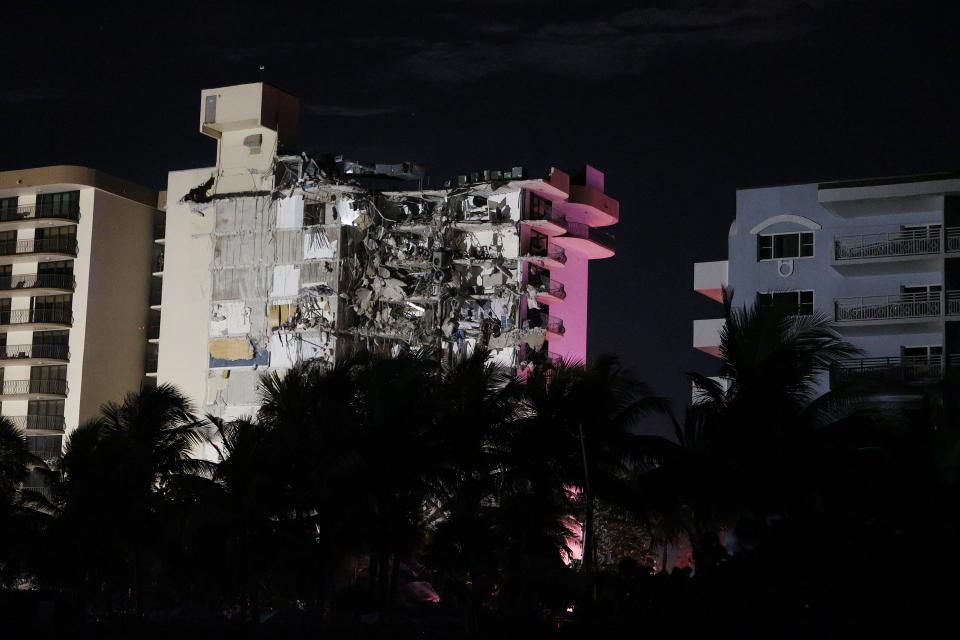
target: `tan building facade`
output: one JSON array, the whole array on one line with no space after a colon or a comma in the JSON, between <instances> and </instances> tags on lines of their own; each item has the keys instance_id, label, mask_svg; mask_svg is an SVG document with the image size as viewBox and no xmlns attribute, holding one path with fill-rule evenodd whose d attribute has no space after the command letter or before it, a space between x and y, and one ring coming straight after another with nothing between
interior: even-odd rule
<instances>
[{"instance_id":1,"label":"tan building facade","mask_svg":"<svg viewBox=\"0 0 960 640\"><path fill-rule=\"evenodd\" d=\"M159 195L154 191L85 167L54 166L41 168L0 172L0 397L0 413L26 432L32 452L48 459L60 453L64 436L96 414L102 403L121 399L125 393L139 388L143 380L149 296L155 253L153 240Z\"/></svg>"}]
</instances>

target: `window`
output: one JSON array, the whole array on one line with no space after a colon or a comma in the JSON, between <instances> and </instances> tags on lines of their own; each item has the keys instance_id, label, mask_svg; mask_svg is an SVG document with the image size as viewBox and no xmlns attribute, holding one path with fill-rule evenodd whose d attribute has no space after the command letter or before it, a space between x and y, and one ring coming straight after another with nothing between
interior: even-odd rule
<instances>
[{"instance_id":1,"label":"window","mask_svg":"<svg viewBox=\"0 0 960 640\"><path fill-rule=\"evenodd\" d=\"M939 358L942 354L942 346L938 345L920 346L902 347L902 356L919 360L930 361L939 361Z\"/></svg>"},{"instance_id":2,"label":"window","mask_svg":"<svg viewBox=\"0 0 960 640\"><path fill-rule=\"evenodd\" d=\"M530 194L530 209L528 219L535 220L547 220L552 218L552 203L545 199L534 194Z\"/></svg>"},{"instance_id":3,"label":"window","mask_svg":"<svg viewBox=\"0 0 960 640\"><path fill-rule=\"evenodd\" d=\"M942 290L942 285L913 285L911 286L901 286L902 295L903 294L908 297L915 298L922 298L939 299L939 295Z\"/></svg>"},{"instance_id":4,"label":"window","mask_svg":"<svg viewBox=\"0 0 960 640\"><path fill-rule=\"evenodd\" d=\"M58 261L40 262L38 265L38 274L52 274L69 276L73 276L73 260L66 260L64 261Z\"/></svg>"},{"instance_id":5,"label":"window","mask_svg":"<svg viewBox=\"0 0 960 640\"><path fill-rule=\"evenodd\" d=\"M18 218L18 197L9 197L7 198L0 198L0 219L8 220Z\"/></svg>"},{"instance_id":6,"label":"window","mask_svg":"<svg viewBox=\"0 0 960 640\"><path fill-rule=\"evenodd\" d=\"M807 291L793 291L762 293L757 293L757 303L763 306L774 306L782 308L788 311L790 315L796 315L805 316L812 315L814 311L814 291L809 290Z\"/></svg>"},{"instance_id":7,"label":"window","mask_svg":"<svg viewBox=\"0 0 960 640\"><path fill-rule=\"evenodd\" d=\"M789 233L762 235L758 235L757 239L758 245L757 260L783 259L803 257L812 257L814 253L814 232L800 232L798 233Z\"/></svg>"},{"instance_id":8,"label":"window","mask_svg":"<svg viewBox=\"0 0 960 640\"><path fill-rule=\"evenodd\" d=\"M79 209L79 191L66 192L47 194L38 194L36 200L36 208L38 217L58 217L71 218L75 217Z\"/></svg>"},{"instance_id":9,"label":"window","mask_svg":"<svg viewBox=\"0 0 960 640\"><path fill-rule=\"evenodd\" d=\"M11 255L16 253L17 241L17 233L14 229L10 231L6 231L0 232L0 255Z\"/></svg>"}]
</instances>

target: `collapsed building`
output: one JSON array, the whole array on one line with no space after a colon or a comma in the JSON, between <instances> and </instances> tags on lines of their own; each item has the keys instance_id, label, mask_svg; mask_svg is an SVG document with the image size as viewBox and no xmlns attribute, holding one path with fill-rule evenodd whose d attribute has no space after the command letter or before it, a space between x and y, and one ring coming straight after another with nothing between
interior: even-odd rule
<instances>
[{"instance_id":1,"label":"collapsed building","mask_svg":"<svg viewBox=\"0 0 960 640\"><path fill-rule=\"evenodd\" d=\"M603 174L589 166L574 176L553 168L545 178L530 178L522 167L464 175L431 189L422 168L412 163L385 165L297 153L298 99L260 83L202 91L200 131L218 141L215 167L170 172L164 221L157 239L153 321L159 328L151 341L157 367L147 375L182 388L205 412L227 418L256 412L259 377L265 369L283 370L306 358L332 363L359 348L390 356L408 348L430 347L444 359L485 347L493 361L521 369L550 359L586 360L588 260L613 256L612 237L598 229L618 222L619 204L604 193Z\"/></svg>"}]
</instances>

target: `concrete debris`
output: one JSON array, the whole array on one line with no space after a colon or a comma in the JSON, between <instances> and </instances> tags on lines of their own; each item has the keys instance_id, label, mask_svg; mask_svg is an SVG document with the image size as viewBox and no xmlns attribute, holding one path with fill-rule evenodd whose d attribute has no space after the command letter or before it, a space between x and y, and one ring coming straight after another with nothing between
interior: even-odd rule
<instances>
[{"instance_id":1,"label":"concrete debris","mask_svg":"<svg viewBox=\"0 0 960 640\"><path fill-rule=\"evenodd\" d=\"M357 182L362 175L407 179L421 171L414 165L368 166L300 155L276 158L270 192L218 193L214 177L189 192L185 199L198 214L214 216L214 259L211 265L210 366L230 368L232 377L214 376L208 380L207 409L222 415L223 404L256 405L248 378L235 389L233 379L239 367L254 372L259 365L284 370L299 360L317 358L332 364L337 357L359 347L390 355L411 347L436 348L447 357L484 347L491 351L491 361L517 367L526 349L541 350L546 340L544 328L520 327L526 308L538 310L537 289L524 283L520 231L523 191L506 177L443 188L377 192Z\"/></svg>"}]
</instances>

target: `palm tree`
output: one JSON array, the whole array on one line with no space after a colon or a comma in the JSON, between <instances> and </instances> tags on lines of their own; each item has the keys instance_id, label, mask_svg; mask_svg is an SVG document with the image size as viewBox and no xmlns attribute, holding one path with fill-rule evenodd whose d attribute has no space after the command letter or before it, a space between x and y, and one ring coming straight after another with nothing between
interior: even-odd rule
<instances>
[{"instance_id":1,"label":"palm tree","mask_svg":"<svg viewBox=\"0 0 960 640\"><path fill-rule=\"evenodd\" d=\"M583 571L590 572L596 568L595 501L598 495L614 498L620 493L621 483L639 453L634 429L643 417L666 410L667 402L651 393L647 386L638 380L613 355L602 355L586 367L576 363L561 362L549 369L535 372L527 378L528 403L531 409L530 418L544 435L542 446L552 460L563 486L582 488L585 511L583 526Z\"/></svg>"},{"instance_id":2,"label":"palm tree","mask_svg":"<svg viewBox=\"0 0 960 640\"><path fill-rule=\"evenodd\" d=\"M84 576L74 585L81 589L96 584L99 576L113 583L124 582L123 571L129 571L138 616L144 612L144 585L149 584L160 553L169 551L158 547L157 534L165 504L183 492L198 474L209 473L211 465L192 456L204 441L205 421L192 413L189 400L171 385L160 385L127 394L122 402L104 404L99 416L75 430L68 439L62 459L52 475L52 492L56 521L50 525L48 551L59 558L46 570L53 578L70 580L70 574ZM117 565L119 559L127 562L125 569Z\"/></svg>"},{"instance_id":3,"label":"palm tree","mask_svg":"<svg viewBox=\"0 0 960 640\"><path fill-rule=\"evenodd\" d=\"M514 372L490 361L485 350L477 349L468 357L456 358L443 370L438 389L434 430L428 439L438 444L440 481L435 504L425 517L431 539L424 562L437 572L434 585L440 589L442 598L447 601L462 600L466 632L478 631L478 609L499 581L498 563L497 506L500 501L498 473L503 464L509 427L518 416L522 387Z\"/></svg>"},{"instance_id":4,"label":"palm tree","mask_svg":"<svg viewBox=\"0 0 960 640\"><path fill-rule=\"evenodd\" d=\"M271 499L284 545L281 565L292 582L291 592L325 600L330 593L334 574L345 554L362 549L364 528L357 504L356 469L361 465L357 442L357 422L355 402L357 370L366 363L363 354L341 360L334 368L312 360L299 363L282 376L272 371L261 378L261 405L257 418L258 427L267 431L265 474L272 493Z\"/></svg>"},{"instance_id":5,"label":"palm tree","mask_svg":"<svg viewBox=\"0 0 960 640\"><path fill-rule=\"evenodd\" d=\"M22 543L21 535L26 524L24 517L25 513L21 506L21 488L29 473L29 467L39 462L29 451L25 435L7 417L0 417L0 584L6 583L9 577L7 569L15 559L14 549ZM9 573L19 573L12 569Z\"/></svg>"},{"instance_id":6,"label":"palm tree","mask_svg":"<svg viewBox=\"0 0 960 640\"><path fill-rule=\"evenodd\" d=\"M825 315L795 316L792 309L756 304L748 308L733 308L730 295L725 292L725 324L720 337L720 382L698 374L689 374L701 399L688 413L683 428L676 424L676 443L657 438L644 438L645 450L656 462L642 480L649 507L658 502L663 517L678 519L679 525L689 533L695 557L701 556L700 570L706 569L705 557L718 528L746 518L761 523L810 506L811 490L819 484L811 462L823 456L826 428L861 418L865 407L862 387L841 387L822 393L833 365L858 353L857 349L842 339Z\"/></svg>"}]
</instances>

